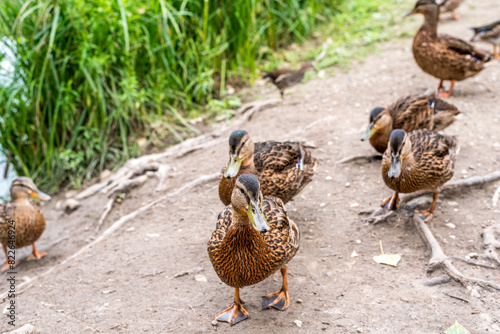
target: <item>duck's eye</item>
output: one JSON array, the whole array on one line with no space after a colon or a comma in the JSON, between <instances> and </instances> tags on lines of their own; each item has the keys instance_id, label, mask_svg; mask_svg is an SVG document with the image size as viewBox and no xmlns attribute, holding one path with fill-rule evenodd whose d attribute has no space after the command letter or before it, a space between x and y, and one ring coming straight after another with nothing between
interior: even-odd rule
<instances>
[{"instance_id":1,"label":"duck's eye","mask_svg":"<svg viewBox=\"0 0 500 334\"><path fill-rule=\"evenodd\" d=\"M239 188L241 193L244 195L245 193L243 189Z\"/></svg>"}]
</instances>

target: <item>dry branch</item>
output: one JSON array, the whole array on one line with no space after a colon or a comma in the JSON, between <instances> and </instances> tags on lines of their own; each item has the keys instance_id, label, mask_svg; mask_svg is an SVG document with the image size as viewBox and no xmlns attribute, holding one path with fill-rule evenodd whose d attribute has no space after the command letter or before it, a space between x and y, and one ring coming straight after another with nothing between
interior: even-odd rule
<instances>
[{"instance_id":1,"label":"dry branch","mask_svg":"<svg viewBox=\"0 0 500 334\"><path fill-rule=\"evenodd\" d=\"M98 223L96 228L96 232L98 232L105 219L111 210L114 202L116 200L113 198L111 199L110 199L106 205L102 215L101 216Z\"/></svg>"},{"instance_id":2,"label":"dry branch","mask_svg":"<svg viewBox=\"0 0 500 334\"><path fill-rule=\"evenodd\" d=\"M466 287L472 284L476 284L484 288L490 287L500 291L500 285L486 280L470 277L468 277L461 273L453 264L451 260L444 252L428 226L420 217L414 215L413 221L421 235L431 249L431 257L429 261L429 271L432 272L436 270L441 269L452 279L460 283Z\"/></svg>"}]
</instances>

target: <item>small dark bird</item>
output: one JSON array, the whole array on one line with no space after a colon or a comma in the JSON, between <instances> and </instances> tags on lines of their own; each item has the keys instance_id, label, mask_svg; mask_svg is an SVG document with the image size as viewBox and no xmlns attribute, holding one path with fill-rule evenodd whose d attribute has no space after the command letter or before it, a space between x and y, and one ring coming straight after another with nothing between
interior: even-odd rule
<instances>
[{"instance_id":1,"label":"small dark bird","mask_svg":"<svg viewBox=\"0 0 500 334\"><path fill-rule=\"evenodd\" d=\"M455 137L434 133L426 129L413 131L408 133L401 129L396 129L391 134L389 144L383 156L382 169L382 176L386 185L396 192L382 203L382 207L389 203L389 208L393 210L398 207L399 199L399 193L410 193L422 190L433 190L433 201L429 211L415 211L425 217L426 223L432 219L435 207L441 186L453 177L454 169L454 163L458 154L457 141Z\"/></svg>"},{"instance_id":2,"label":"small dark bird","mask_svg":"<svg viewBox=\"0 0 500 334\"><path fill-rule=\"evenodd\" d=\"M299 193L312 179L318 161L312 157L310 151L306 149L301 142L279 142L271 141L254 143L246 131L242 130L236 130L229 136L229 161L226 168L223 168L219 188L219 197L224 204L229 206L236 180L241 174L253 174L258 177L263 196L276 196L286 203Z\"/></svg>"},{"instance_id":3,"label":"small dark bird","mask_svg":"<svg viewBox=\"0 0 500 334\"><path fill-rule=\"evenodd\" d=\"M405 16L407 16L418 13L424 15L425 21L414 38L413 45L413 54L417 63L423 71L441 80L438 89L439 96L443 97L447 97L451 96L455 82L474 76L484 69L484 64L490 60L491 56L487 51L476 49L468 43L457 38L445 35L438 35L437 29L439 14L439 7L434 0L418 0L413 10L409 11ZM451 85L449 91L444 91L443 86L443 80L451 80Z\"/></svg>"},{"instance_id":4,"label":"small dark bird","mask_svg":"<svg viewBox=\"0 0 500 334\"><path fill-rule=\"evenodd\" d=\"M296 70L288 69L285 68L276 70L269 72L265 72L262 78L265 79L269 79L280 91L281 97L284 98L284 90L297 84L302 81L306 72L309 70L315 70L315 66L311 63L307 63L302 65L300 69Z\"/></svg>"},{"instance_id":5,"label":"small dark bird","mask_svg":"<svg viewBox=\"0 0 500 334\"><path fill-rule=\"evenodd\" d=\"M484 26L473 28L471 29L474 31L474 35L471 40L473 42L484 41L489 43L493 45L493 54L496 59L500 59L500 20L495 22ZM498 45L498 51L496 50Z\"/></svg>"},{"instance_id":6,"label":"small dark bird","mask_svg":"<svg viewBox=\"0 0 500 334\"><path fill-rule=\"evenodd\" d=\"M419 129L428 129L435 132L440 131L452 124L455 120L455 116L461 113L456 107L435 96L434 93L429 95L411 95L398 99L396 102L385 108L378 107L373 109L370 114L370 122L366 130L361 139L363 141L369 139L371 144L380 154L386 150L391 132L395 129L402 129L408 132Z\"/></svg>"},{"instance_id":7,"label":"small dark bird","mask_svg":"<svg viewBox=\"0 0 500 334\"><path fill-rule=\"evenodd\" d=\"M290 304L287 280L287 264L295 255L299 247L300 239L300 233L298 228L292 220L288 218L283 202L277 197L263 197L258 180L253 174L245 174L238 177L231 198L231 205L226 207L219 215L215 231L212 234L207 246L208 255L215 271L222 281L235 289L233 305L216 315L215 320L224 321L233 325L248 318L248 312L243 308L239 293L241 288L259 283L277 271L281 271L283 280L281 289L275 293L269 294L263 297L262 308L266 309L272 307L281 310L287 309Z\"/></svg>"},{"instance_id":8,"label":"small dark bird","mask_svg":"<svg viewBox=\"0 0 500 334\"><path fill-rule=\"evenodd\" d=\"M30 178L26 177L19 177L13 181L10 191L12 202L4 204L0 206L0 242L2 245L8 262L1 269L2 272L9 268L9 258L7 248L10 244L12 232L13 230L15 234L15 248L18 249L32 244L33 249L32 253L27 260L40 259L48 253L44 252L38 252L35 243L43 233L46 224L44 216L37 207L33 206L29 199L30 196L46 202L52 198L39 190ZM12 228L11 221L14 221L15 230Z\"/></svg>"}]
</instances>

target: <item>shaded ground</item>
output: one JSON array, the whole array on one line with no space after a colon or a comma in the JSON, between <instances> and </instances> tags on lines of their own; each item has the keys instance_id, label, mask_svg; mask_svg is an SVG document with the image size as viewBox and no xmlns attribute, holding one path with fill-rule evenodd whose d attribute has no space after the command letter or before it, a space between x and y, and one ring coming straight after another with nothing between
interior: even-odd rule
<instances>
[{"instance_id":1,"label":"shaded ground","mask_svg":"<svg viewBox=\"0 0 500 334\"><path fill-rule=\"evenodd\" d=\"M303 236L300 250L289 266L289 282L292 304L286 312L260 310L261 296L278 289L281 283L279 274L257 285L243 289L241 294L252 317L231 329L227 324L211 325L212 317L232 302L233 290L221 283L211 267L206 251L206 243L215 226L216 216L223 207L218 198L216 182L206 184L156 205L80 256L32 283L31 287L16 298L18 324L31 323L43 333L197 333L238 331L245 333L319 333L426 333L441 333L457 320L473 333L500 333L500 293L477 288L472 293L456 282L427 288L421 284L430 277L425 273L430 252L411 223L407 224L402 220L372 226L362 222L358 212L375 208L391 193L380 177L380 162L363 162L338 165L335 161L354 154L369 154L373 152L368 144L359 140L372 108L389 104L402 95L436 89L438 81L420 71L411 54L411 37L383 44L380 52L353 66L349 73L338 73L330 78L313 80L290 91L283 104L257 113L244 127L255 141L306 139L316 145L314 153L321 163L312 183L287 207L289 214L300 228ZM460 119L444 132L460 136L461 148L454 179L500 171L500 114L498 105L500 86L500 63L496 61L478 76L457 84L454 96L448 100L464 112ZM500 207L492 207L492 197L497 185L490 185L441 197L431 228L448 255L466 255L471 252L482 252L481 229L499 220ZM64 197L60 196L42 208L49 224L38 244L40 250L49 250L49 256L38 262L18 265L18 277L33 277L56 265L95 238L95 228L107 199L103 194L84 200L81 208L68 216L54 209L56 202ZM227 143L165 162L176 171L167 180L168 191L175 190L200 175L217 172L227 161ZM468 39L470 26L491 22L498 18L492 10L497 0L488 0L461 7L462 21L441 24L441 31ZM101 232L119 218L163 194L153 193L158 181L153 178L115 207L105 222ZM385 252L402 254L402 259L397 268L378 265L371 258L380 253L379 240L383 243ZM467 274L500 282L500 271L481 269L457 262L457 266ZM269 86L256 88L256 93L267 98L277 97L279 93ZM406 23L405 29L414 33L421 21L421 17ZM448 297L446 293L468 299L468 303ZM172 278L177 273L194 269L194 273ZM2 319L0 329L7 330L6 320ZM456 230L445 226L449 222L456 224ZM4 292L7 284L2 278L0 286ZM31 250L27 249L20 254L23 258ZM226 139L233 128L222 135ZM293 320L303 321L300 327ZM350 257L355 250L358 257Z\"/></svg>"}]
</instances>

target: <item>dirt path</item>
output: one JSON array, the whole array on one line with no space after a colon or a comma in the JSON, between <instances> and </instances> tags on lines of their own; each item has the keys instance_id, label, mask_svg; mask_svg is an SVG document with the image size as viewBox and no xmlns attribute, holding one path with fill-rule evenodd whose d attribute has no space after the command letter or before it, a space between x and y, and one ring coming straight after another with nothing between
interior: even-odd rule
<instances>
[{"instance_id":1,"label":"dirt path","mask_svg":"<svg viewBox=\"0 0 500 334\"><path fill-rule=\"evenodd\" d=\"M241 294L252 317L232 329L226 324L218 324L217 331L223 333L237 330L242 333L441 333L457 320L472 333L500 333L500 293L477 288L469 291L456 282L427 288L421 284L429 278L426 272L430 252L412 224L396 221L373 226L361 222L359 212L375 208L391 193L380 177L380 162L363 162L337 165L335 161L354 154L371 154L370 145L359 140L372 107L388 105L400 96L437 88L438 81L422 72L414 62L411 52L411 38L393 40L383 45L380 52L353 66L351 70L323 80L312 80L290 91L283 104L258 113L244 127L255 141L307 139L317 145L314 154L321 163L313 181L286 209L302 231L301 249L289 266L289 282L292 304L286 312L260 310L261 296L277 289L281 283L279 274L257 285L243 289ZM206 251L206 243L215 226L216 216L223 207L217 196L216 182L211 182L160 203L121 227L109 237L44 277L33 281L31 287L17 297L17 324L32 323L42 333L203 333L215 331L211 324L213 316L231 303L233 290L221 283L211 267ZM454 179L489 173L500 168L500 112L498 103L500 88L500 62L496 61L478 76L457 84L454 96L448 100L464 112L460 119L444 132L460 136L461 148ZM500 207L491 206L497 183L441 197L431 228L447 254L464 256L472 252L482 253L481 229L499 220ZM38 245L40 250L49 250L49 256L41 261L18 265L18 278L32 278L64 260L97 237L94 230L108 198L101 195L84 200L80 209L70 215L54 210L59 197L43 208L49 224ZM163 160L176 171L167 181L167 191L175 190L200 175L216 173L227 161L227 145L223 143L182 157ZM470 39L468 27L498 20L494 10L498 0L485 0L461 7L462 21L441 24L440 31ZM122 204L116 206L106 220L101 232L119 218L163 194L153 192L158 182L152 177L145 185L129 194ZM380 254L379 241L383 243L385 252L402 254L402 259L397 268L378 265L371 257ZM470 275L500 282L500 271L484 269L457 262L459 269ZM419 17L405 23L404 28L413 34L423 19ZM256 89L267 98L277 97L279 93L269 86ZM176 274L191 269L193 273L171 278ZM451 298L445 294L463 297L467 302ZM1 279L1 292L6 290L6 281ZM1 331L9 330L3 317ZM446 228L445 223L455 223L456 229ZM31 250L25 249L20 255L24 257ZM222 136L227 138L233 127ZM302 321L300 329L294 320Z\"/></svg>"}]
</instances>

